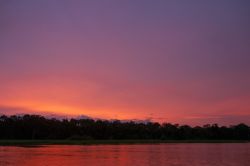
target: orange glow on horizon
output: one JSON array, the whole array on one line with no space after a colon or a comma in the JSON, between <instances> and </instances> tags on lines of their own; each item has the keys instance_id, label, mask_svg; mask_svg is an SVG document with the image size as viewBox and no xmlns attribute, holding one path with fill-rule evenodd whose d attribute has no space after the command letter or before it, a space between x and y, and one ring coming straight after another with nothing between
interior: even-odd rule
<instances>
[{"instance_id":1,"label":"orange glow on horizon","mask_svg":"<svg viewBox=\"0 0 250 166\"><path fill-rule=\"evenodd\" d=\"M142 116L137 113L127 114L123 112L118 113L117 115L117 110L113 110L93 109L80 108L69 106L63 105L59 105L48 103L37 102L31 101L18 101L13 102L7 102L4 104L0 104L1 107L8 108L19 108L21 112L14 112L16 113L20 113L37 114L41 113L42 114L52 114L65 115L70 117L75 116L83 115L88 116L93 118L110 119L118 119L122 120L131 119L140 119Z\"/></svg>"}]
</instances>

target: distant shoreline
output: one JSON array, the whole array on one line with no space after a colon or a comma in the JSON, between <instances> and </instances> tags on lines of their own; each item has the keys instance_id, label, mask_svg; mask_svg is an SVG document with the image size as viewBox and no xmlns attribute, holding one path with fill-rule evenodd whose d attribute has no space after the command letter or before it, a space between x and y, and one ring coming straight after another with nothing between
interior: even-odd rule
<instances>
[{"instance_id":1,"label":"distant shoreline","mask_svg":"<svg viewBox=\"0 0 250 166\"><path fill-rule=\"evenodd\" d=\"M140 144L153 144L172 143L250 143L250 139L249 141L243 140L0 140L0 146L25 146L54 145L113 145Z\"/></svg>"}]
</instances>

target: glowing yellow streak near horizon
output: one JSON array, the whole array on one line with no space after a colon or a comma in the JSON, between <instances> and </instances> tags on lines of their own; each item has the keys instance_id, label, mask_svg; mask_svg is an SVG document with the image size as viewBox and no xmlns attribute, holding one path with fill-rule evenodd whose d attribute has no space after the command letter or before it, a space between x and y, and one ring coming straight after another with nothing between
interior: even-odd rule
<instances>
[{"instance_id":1,"label":"glowing yellow streak near horizon","mask_svg":"<svg viewBox=\"0 0 250 166\"><path fill-rule=\"evenodd\" d=\"M26 110L28 110L31 112L19 112L22 113L51 113L62 114L71 116L78 115L84 115L97 118L118 119L124 119L137 118L137 116L135 115L130 116L126 114L120 112L117 116L117 112L115 112L111 110L93 109L79 108L70 106L58 105L59 104L46 103L30 101L22 101L18 100L20 101L15 101L0 103L1 106L13 108L18 108Z\"/></svg>"}]
</instances>

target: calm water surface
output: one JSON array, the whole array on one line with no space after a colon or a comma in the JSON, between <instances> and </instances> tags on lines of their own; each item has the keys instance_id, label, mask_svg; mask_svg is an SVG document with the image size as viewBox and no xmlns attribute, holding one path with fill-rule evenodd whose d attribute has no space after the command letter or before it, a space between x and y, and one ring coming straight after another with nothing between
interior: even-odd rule
<instances>
[{"instance_id":1,"label":"calm water surface","mask_svg":"<svg viewBox=\"0 0 250 166\"><path fill-rule=\"evenodd\" d=\"M154 166L250 166L250 143L245 144L168 144L146 145L106 145L74 146L58 145L39 147L24 147L4 146L0 147L0 166L6 166L10 165L17 166L81 166Z\"/></svg>"}]
</instances>

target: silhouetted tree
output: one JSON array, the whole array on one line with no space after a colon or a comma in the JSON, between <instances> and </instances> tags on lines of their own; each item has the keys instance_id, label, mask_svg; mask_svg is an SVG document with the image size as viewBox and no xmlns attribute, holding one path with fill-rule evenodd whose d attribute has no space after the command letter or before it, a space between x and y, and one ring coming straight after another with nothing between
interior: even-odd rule
<instances>
[{"instance_id":1,"label":"silhouetted tree","mask_svg":"<svg viewBox=\"0 0 250 166\"><path fill-rule=\"evenodd\" d=\"M250 127L245 124L240 124L228 127L215 124L209 124L202 126L191 127L187 125L182 125L166 123L161 124L153 122L141 123L137 123L132 121L128 122L122 122L118 120L113 121L85 119L66 119L60 120L53 118L49 119L39 115L30 115L16 116L18 115L8 116L2 115L0 118L0 139L152 139L175 140L188 140L193 139L200 140L204 139L211 140L250 140Z\"/></svg>"}]
</instances>

